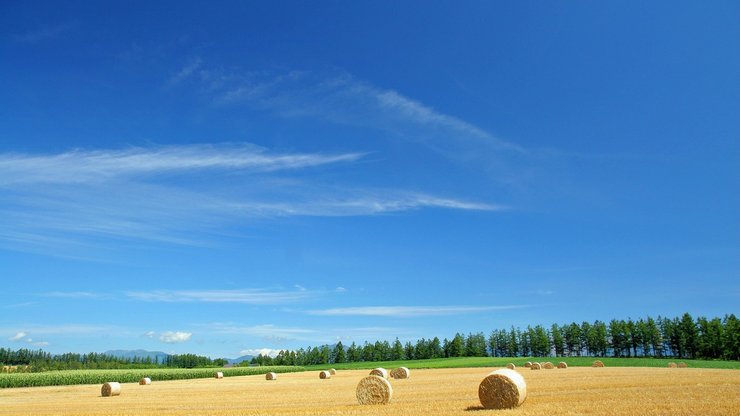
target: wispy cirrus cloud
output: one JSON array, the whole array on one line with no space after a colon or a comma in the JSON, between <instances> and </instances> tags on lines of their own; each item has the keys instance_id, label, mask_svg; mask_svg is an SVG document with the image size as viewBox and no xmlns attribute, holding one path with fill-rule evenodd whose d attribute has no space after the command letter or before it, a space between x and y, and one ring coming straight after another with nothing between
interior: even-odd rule
<instances>
[{"instance_id":1,"label":"wispy cirrus cloud","mask_svg":"<svg viewBox=\"0 0 740 416\"><path fill-rule=\"evenodd\" d=\"M407 328L374 326L362 327L324 327L318 328L281 326L272 324L246 325L230 322L217 322L198 325L202 332L220 335L239 335L257 337L264 341L278 346L295 341L304 341L316 343L330 343L340 341L358 341L400 338L415 336L414 330Z\"/></svg>"},{"instance_id":2,"label":"wispy cirrus cloud","mask_svg":"<svg viewBox=\"0 0 740 416\"><path fill-rule=\"evenodd\" d=\"M56 291L52 292L41 293L41 296L48 297L62 298L77 299L99 299L105 297L103 294L83 291L75 291L69 292Z\"/></svg>"},{"instance_id":3,"label":"wispy cirrus cloud","mask_svg":"<svg viewBox=\"0 0 740 416\"><path fill-rule=\"evenodd\" d=\"M199 70L190 70L192 63L185 66L174 76L180 83L186 79L178 75L185 74L200 85L203 91L218 105L246 105L252 108L271 111L284 117L299 117L317 119L335 123L382 130L393 133L396 137L413 140L454 158L465 153L468 157L472 151L511 152L524 155L528 151L515 143L498 138L484 129L459 117L445 113L392 89L381 88L360 80L343 71L291 71L276 73L268 71L254 72L237 72L208 67L199 63Z\"/></svg>"},{"instance_id":4,"label":"wispy cirrus cloud","mask_svg":"<svg viewBox=\"0 0 740 416\"><path fill-rule=\"evenodd\" d=\"M171 173L186 173L211 169L266 172L285 170L294 170L343 162L353 162L364 156L359 153L348 153L331 155L317 154L269 154L262 148L247 144L225 144L223 145L190 145L143 148L139 147L121 150L101 150L85 151L79 150L49 155L34 155L7 153L0 154L0 186L9 186L17 184L36 184L43 183L62 184L101 183Z\"/></svg>"},{"instance_id":5,"label":"wispy cirrus cloud","mask_svg":"<svg viewBox=\"0 0 740 416\"><path fill-rule=\"evenodd\" d=\"M143 292L126 292L127 297L134 300L153 302L193 302L216 303L236 303L258 305L267 305L288 303L300 301L320 296L320 292L305 290L283 291L278 291L262 289L242 289L240 290L162 290Z\"/></svg>"},{"instance_id":6,"label":"wispy cirrus cloud","mask_svg":"<svg viewBox=\"0 0 740 416\"><path fill-rule=\"evenodd\" d=\"M309 311L309 314L327 316L372 316L395 317L415 317L468 314L525 308L531 305L504 305L502 306L369 306L355 307L333 308Z\"/></svg>"},{"instance_id":7,"label":"wispy cirrus cloud","mask_svg":"<svg viewBox=\"0 0 740 416\"><path fill-rule=\"evenodd\" d=\"M16 34L11 37L16 41L22 43L33 44L54 39L58 37L64 33L69 31L77 26L77 22L66 22L57 24L41 27L22 33Z\"/></svg>"},{"instance_id":8,"label":"wispy cirrus cloud","mask_svg":"<svg viewBox=\"0 0 740 416\"><path fill-rule=\"evenodd\" d=\"M35 155L12 153L0 153L0 247L73 257L83 254L90 257L94 247L109 247L137 240L182 245L206 245L213 237L230 233L229 226L236 224L242 225L265 218L293 216L342 216L373 215L427 208L492 211L506 208L501 206L394 189L371 189L350 185L328 185L312 179L311 169L340 169L361 160L363 153L277 153L249 144L195 145L140 147L118 150L77 150L55 154Z\"/></svg>"}]
</instances>

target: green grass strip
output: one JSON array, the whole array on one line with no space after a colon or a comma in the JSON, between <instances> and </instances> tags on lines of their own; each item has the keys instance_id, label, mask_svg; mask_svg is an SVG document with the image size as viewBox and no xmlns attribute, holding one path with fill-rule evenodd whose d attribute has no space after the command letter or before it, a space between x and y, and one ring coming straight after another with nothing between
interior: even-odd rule
<instances>
[{"instance_id":1,"label":"green grass strip","mask_svg":"<svg viewBox=\"0 0 740 416\"><path fill-rule=\"evenodd\" d=\"M305 371L305 367L289 366L266 366L264 367L209 368L183 369L135 369L113 370L76 370L54 371L35 373L20 373L0 374L0 388L32 387L86 384L100 384L111 381L124 383L137 382L144 377L150 377L152 381L192 379L199 378L211 378L219 371L223 372L224 377L242 376L264 374L268 372L284 373Z\"/></svg>"}]
</instances>

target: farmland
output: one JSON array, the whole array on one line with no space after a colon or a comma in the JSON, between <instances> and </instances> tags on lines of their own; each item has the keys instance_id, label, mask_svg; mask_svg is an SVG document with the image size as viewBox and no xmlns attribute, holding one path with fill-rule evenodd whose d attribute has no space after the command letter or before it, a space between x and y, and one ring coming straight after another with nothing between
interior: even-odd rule
<instances>
[{"instance_id":1,"label":"farmland","mask_svg":"<svg viewBox=\"0 0 740 416\"><path fill-rule=\"evenodd\" d=\"M338 369L370 369L378 367L392 368L402 366L415 369L484 367L503 367L508 363L513 363L518 366L523 366L526 361L539 362L551 361L555 364L564 360L570 367L590 367L595 359L599 359L608 367L655 367L660 368L667 367L669 362L685 362L689 367L694 368L740 369L740 361L708 360L697 360L645 358L575 357L457 357L455 358L446 358L415 360L345 363L340 364L304 366L308 369L322 369L328 366Z\"/></svg>"},{"instance_id":2,"label":"farmland","mask_svg":"<svg viewBox=\"0 0 740 416\"><path fill-rule=\"evenodd\" d=\"M22 373L0 374L0 388L50 386L103 383L108 381L135 382L144 377L149 377L155 380L177 380L203 378L211 378L217 370L223 372L225 377L252 375L273 372L278 373L304 371L303 367L287 366L274 366L270 367L205 368L187 369L147 369L125 370L78 370L54 371L39 373Z\"/></svg>"},{"instance_id":3,"label":"farmland","mask_svg":"<svg viewBox=\"0 0 740 416\"><path fill-rule=\"evenodd\" d=\"M0 390L0 415L21 414L46 415L82 415L105 414L136 415L150 414L171 415L207 414L212 415L324 415L328 414L371 415L405 414L416 415L470 415L472 411L481 409L476 393L478 384L491 368L441 369L413 370L410 380L391 380L394 391L392 402L385 406L360 406L355 399L356 383L368 372L364 370L341 370L329 380L319 380L317 371L279 374L277 381L266 381L262 375L229 377L221 380L211 379L163 381L147 386L125 383L120 397L100 398L100 385L90 385L8 389ZM521 371L528 384L528 397L520 408L496 413L524 415L559 415L582 414L617 415L686 415L690 414L719 415L740 414L740 371L712 369L624 368L615 367L597 368L577 367L564 370Z\"/></svg>"}]
</instances>

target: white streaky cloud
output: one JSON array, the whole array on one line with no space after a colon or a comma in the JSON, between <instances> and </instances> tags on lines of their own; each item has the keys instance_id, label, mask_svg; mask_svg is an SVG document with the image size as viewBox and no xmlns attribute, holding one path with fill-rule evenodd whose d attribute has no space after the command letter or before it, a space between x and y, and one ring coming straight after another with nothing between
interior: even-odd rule
<instances>
[{"instance_id":1,"label":"white streaky cloud","mask_svg":"<svg viewBox=\"0 0 740 416\"><path fill-rule=\"evenodd\" d=\"M198 325L200 332L217 335L234 335L259 337L264 341L280 346L292 341L301 341L315 343L332 343L338 340L347 341L359 341L385 339L392 339L402 334L410 339L415 339L414 330L408 328L386 327L324 327L320 328L286 327L271 324L253 325L244 325L227 321L226 323L212 323Z\"/></svg>"},{"instance_id":2,"label":"white streaky cloud","mask_svg":"<svg viewBox=\"0 0 740 416\"><path fill-rule=\"evenodd\" d=\"M165 84L166 86L170 87L180 83L186 80L192 76L202 64L202 60L200 57L196 57L187 64L179 71L170 78Z\"/></svg>"},{"instance_id":3,"label":"white streaky cloud","mask_svg":"<svg viewBox=\"0 0 740 416\"><path fill-rule=\"evenodd\" d=\"M41 294L41 296L48 297L66 298L79 299L92 299L104 297L100 294L91 292L80 291L66 292L56 291L54 292L48 292Z\"/></svg>"},{"instance_id":4,"label":"white streaky cloud","mask_svg":"<svg viewBox=\"0 0 740 416\"><path fill-rule=\"evenodd\" d=\"M359 153L349 153L332 155L312 154L269 154L262 148L249 144L222 144L218 145L193 145L167 146L152 148L133 148L122 150L94 150L88 151L78 150L52 155L33 155L6 153L0 154L0 187L16 184L43 183L61 184L99 183L116 179L167 173L190 172L207 169L242 170L261 172L270 172L282 170L292 170L344 162L351 162L359 159L364 155Z\"/></svg>"},{"instance_id":5,"label":"white streaky cloud","mask_svg":"<svg viewBox=\"0 0 740 416\"><path fill-rule=\"evenodd\" d=\"M192 338L192 333L186 332L180 332L166 331L159 336L159 340L165 343L171 344L176 343L183 343L188 341Z\"/></svg>"},{"instance_id":6,"label":"white streaky cloud","mask_svg":"<svg viewBox=\"0 0 740 416\"><path fill-rule=\"evenodd\" d=\"M229 79L214 87L208 76L202 80L212 86L208 90L217 104L226 105L245 104L255 108L273 111L285 117L299 117L314 118L336 123L385 130L395 134L399 137L411 139L448 155L461 152L460 144L475 146L478 150L509 151L522 154L527 152L523 147L498 138L481 128L458 117L444 113L391 89L384 89L356 79L344 72L328 74L294 71L286 74L253 73L233 74L218 79ZM206 69L203 73L214 73Z\"/></svg>"},{"instance_id":7,"label":"white streaky cloud","mask_svg":"<svg viewBox=\"0 0 740 416\"><path fill-rule=\"evenodd\" d=\"M156 332L154 331L149 331L145 333L144 336L148 338L154 338L156 336Z\"/></svg>"},{"instance_id":8,"label":"white streaky cloud","mask_svg":"<svg viewBox=\"0 0 740 416\"><path fill-rule=\"evenodd\" d=\"M27 155L0 153L0 248L86 260L106 258L106 250L111 246L145 242L193 246L209 246L220 237L233 235L235 227L271 218L298 216L366 216L430 208L460 210L496 211L508 208L501 205L395 189L367 189L349 184L325 184L314 180L303 169L350 164L362 158L364 153L317 154L289 153L277 154L249 144L171 146L117 150L74 151L50 155ZM56 292L51 296L88 297L85 292L71 293Z\"/></svg>"},{"instance_id":9,"label":"white streaky cloud","mask_svg":"<svg viewBox=\"0 0 740 416\"><path fill-rule=\"evenodd\" d=\"M153 302L195 302L218 303L237 303L259 305L288 303L300 301L318 296L322 293L307 290L289 291L274 291L262 289L244 289L240 290L183 290L179 291L165 290L160 290L145 292L126 292L126 296L133 300Z\"/></svg>"},{"instance_id":10,"label":"white streaky cloud","mask_svg":"<svg viewBox=\"0 0 740 416\"><path fill-rule=\"evenodd\" d=\"M354 307L334 308L309 311L309 314L327 316L372 316L395 317L415 317L430 316L453 315L477 313L516 309L530 307L530 305L506 305L502 306L372 306Z\"/></svg>"},{"instance_id":11,"label":"white streaky cloud","mask_svg":"<svg viewBox=\"0 0 740 416\"><path fill-rule=\"evenodd\" d=\"M279 349L263 348L253 348L251 349L245 349L240 351L238 355L243 356L248 355L252 356L256 356L260 355L265 356L275 357L279 354L280 350Z\"/></svg>"},{"instance_id":12,"label":"white streaky cloud","mask_svg":"<svg viewBox=\"0 0 740 416\"><path fill-rule=\"evenodd\" d=\"M15 334L17 335L11 336L13 337L8 338L9 341L14 342L20 341L28 335L26 332L19 332Z\"/></svg>"},{"instance_id":13,"label":"white streaky cloud","mask_svg":"<svg viewBox=\"0 0 740 416\"><path fill-rule=\"evenodd\" d=\"M243 325L235 323L212 323L199 326L203 332L221 335L238 335L258 337L267 342L278 345L284 344L288 341L300 340L301 341L310 341L314 342L321 338L316 330L307 328L289 327L276 326L272 324L252 325Z\"/></svg>"},{"instance_id":14,"label":"white streaky cloud","mask_svg":"<svg viewBox=\"0 0 740 416\"><path fill-rule=\"evenodd\" d=\"M65 22L40 28L36 30L12 36L12 38L19 42L33 44L54 39L60 35L72 29L76 26L76 22Z\"/></svg>"}]
</instances>

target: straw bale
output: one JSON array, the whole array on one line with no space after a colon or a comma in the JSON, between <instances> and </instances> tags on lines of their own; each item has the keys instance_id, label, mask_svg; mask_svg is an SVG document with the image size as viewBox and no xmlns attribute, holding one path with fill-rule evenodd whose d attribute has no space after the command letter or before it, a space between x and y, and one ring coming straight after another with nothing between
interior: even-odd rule
<instances>
[{"instance_id":1,"label":"straw bale","mask_svg":"<svg viewBox=\"0 0 740 416\"><path fill-rule=\"evenodd\" d=\"M105 397L116 396L120 395L121 391L121 387L120 383L116 382L108 382L103 384L101 388L101 396Z\"/></svg>"},{"instance_id":2,"label":"straw bale","mask_svg":"<svg viewBox=\"0 0 740 416\"><path fill-rule=\"evenodd\" d=\"M478 394L481 404L488 409L504 409L517 407L525 401L527 394L526 382L521 374L511 369L501 369L492 372L481 381Z\"/></svg>"},{"instance_id":3,"label":"straw bale","mask_svg":"<svg viewBox=\"0 0 740 416\"><path fill-rule=\"evenodd\" d=\"M388 404L392 398L393 390L391 384L386 378L376 375L370 375L365 377L357 384L356 395L359 403L365 405Z\"/></svg>"},{"instance_id":4,"label":"straw bale","mask_svg":"<svg viewBox=\"0 0 740 416\"><path fill-rule=\"evenodd\" d=\"M368 374L370 375L374 375L382 377L386 379L388 379L389 375L387 370L383 368L375 368Z\"/></svg>"}]
</instances>

